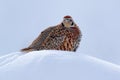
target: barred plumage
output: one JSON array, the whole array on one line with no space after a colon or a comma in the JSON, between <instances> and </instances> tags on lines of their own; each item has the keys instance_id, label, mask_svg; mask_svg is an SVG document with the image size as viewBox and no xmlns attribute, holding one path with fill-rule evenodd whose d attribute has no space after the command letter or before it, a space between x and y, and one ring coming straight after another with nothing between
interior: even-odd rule
<instances>
[{"instance_id":1,"label":"barred plumage","mask_svg":"<svg viewBox=\"0 0 120 80\"><path fill-rule=\"evenodd\" d=\"M81 40L81 36L82 36L80 29L78 27L74 22L71 16L65 16L61 24L60 24L56 26L50 27L42 32L41 33L38 37L38 38L33 41L31 45L27 48L22 49L21 51L27 52L41 50L59 50L72 51L76 51L76 50L78 47Z\"/></svg>"}]
</instances>

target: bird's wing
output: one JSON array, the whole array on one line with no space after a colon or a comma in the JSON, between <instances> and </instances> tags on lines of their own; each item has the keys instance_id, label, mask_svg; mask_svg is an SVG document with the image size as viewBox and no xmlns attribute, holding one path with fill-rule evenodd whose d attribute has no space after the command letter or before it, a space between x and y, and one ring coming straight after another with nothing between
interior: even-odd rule
<instances>
[{"instance_id":1,"label":"bird's wing","mask_svg":"<svg viewBox=\"0 0 120 80\"><path fill-rule=\"evenodd\" d=\"M50 32L56 27L50 27L48 28L41 32L41 33L32 43L29 47L30 48L36 48L36 47L41 45L48 35L49 33L50 35Z\"/></svg>"},{"instance_id":2,"label":"bird's wing","mask_svg":"<svg viewBox=\"0 0 120 80\"><path fill-rule=\"evenodd\" d=\"M57 35L53 36L49 36L46 40L43 45L45 49L55 49L61 45L62 45L63 41L64 43L65 36L62 36Z\"/></svg>"},{"instance_id":3,"label":"bird's wing","mask_svg":"<svg viewBox=\"0 0 120 80\"><path fill-rule=\"evenodd\" d=\"M43 44L44 48L49 49L55 49L61 45L64 41L66 36L63 31L65 30L63 29L58 29L58 27L57 27L53 30L52 31L46 39Z\"/></svg>"}]
</instances>

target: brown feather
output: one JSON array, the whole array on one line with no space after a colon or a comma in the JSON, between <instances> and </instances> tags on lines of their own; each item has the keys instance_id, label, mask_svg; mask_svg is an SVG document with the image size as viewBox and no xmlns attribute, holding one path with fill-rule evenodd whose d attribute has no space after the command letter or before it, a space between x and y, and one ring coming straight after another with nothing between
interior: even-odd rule
<instances>
[{"instance_id":1,"label":"brown feather","mask_svg":"<svg viewBox=\"0 0 120 80\"><path fill-rule=\"evenodd\" d=\"M25 48L20 51L27 52L38 50L59 50L72 51L76 51L76 50L78 47L81 40L81 37L82 35L80 30L76 24L72 27L66 27L62 24L64 23L59 24L59 25L48 28L42 32L41 33L32 43L28 48ZM68 15L67 17L69 17Z\"/></svg>"}]
</instances>

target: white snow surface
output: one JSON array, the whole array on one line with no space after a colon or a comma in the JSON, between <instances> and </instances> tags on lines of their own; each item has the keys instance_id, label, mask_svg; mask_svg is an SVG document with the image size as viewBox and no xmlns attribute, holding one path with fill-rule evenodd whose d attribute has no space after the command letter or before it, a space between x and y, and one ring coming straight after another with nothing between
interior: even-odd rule
<instances>
[{"instance_id":1,"label":"white snow surface","mask_svg":"<svg viewBox=\"0 0 120 80\"><path fill-rule=\"evenodd\" d=\"M3 56L0 57L0 80L120 80L120 65L115 64L89 55L83 54L79 52L75 53L77 52L58 51L54 50L44 50L42 51L35 51L28 53L16 52Z\"/></svg>"}]
</instances>

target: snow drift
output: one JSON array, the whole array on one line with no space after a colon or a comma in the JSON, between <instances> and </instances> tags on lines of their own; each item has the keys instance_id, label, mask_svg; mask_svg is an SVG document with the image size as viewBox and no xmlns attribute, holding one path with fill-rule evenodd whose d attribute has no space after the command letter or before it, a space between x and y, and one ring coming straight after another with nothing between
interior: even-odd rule
<instances>
[{"instance_id":1,"label":"snow drift","mask_svg":"<svg viewBox=\"0 0 120 80\"><path fill-rule=\"evenodd\" d=\"M19 52L11 53L11 54L0 57L0 80L120 80L120 66L110 62L99 59L98 58L83 54L79 53L63 51L48 50L45 50L41 51L37 51L31 52L27 54Z\"/></svg>"}]
</instances>

